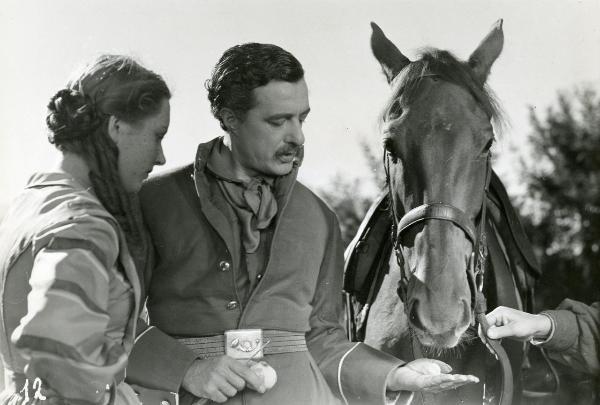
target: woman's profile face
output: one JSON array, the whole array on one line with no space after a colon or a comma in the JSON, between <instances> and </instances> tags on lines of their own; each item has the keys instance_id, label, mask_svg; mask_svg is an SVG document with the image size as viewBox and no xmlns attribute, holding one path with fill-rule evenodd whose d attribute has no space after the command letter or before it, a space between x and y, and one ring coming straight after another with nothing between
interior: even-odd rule
<instances>
[{"instance_id":1,"label":"woman's profile face","mask_svg":"<svg viewBox=\"0 0 600 405\"><path fill-rule=\"evenodd\" d=\"M141 187L142 182L146 179L155 165L162 165L166 162L161 143L168 130L170 119L170 105L168 99L163 99L159 109L156 113L133 123L121 121L117 123L118 129L115 141L119 150L118 165L120 178L126 191L131 192L137 192Z\"/></svg>"}]
</instances>

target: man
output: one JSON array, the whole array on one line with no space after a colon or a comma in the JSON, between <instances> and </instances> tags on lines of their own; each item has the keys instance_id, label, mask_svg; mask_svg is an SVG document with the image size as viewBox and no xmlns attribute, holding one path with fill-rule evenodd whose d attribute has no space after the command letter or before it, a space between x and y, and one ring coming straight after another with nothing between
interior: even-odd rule
<instances>
[{"instance_id":1,"label":"man","mask_svg":"<svg viewBox=\"0 0 600 405\"><path fill-rule=\"evenodd\" d=\"M157 252L157 261L151 276L146 275L148 294L147 306L153 327L143 332L136 343L128 371L128 380L154 388L166 387L181 394L182 403L197 397L234 404L277 404L384 403L386 392L393 396L402 391L450 389L477 380L472 376L449 375L450 368L442 362L422 359L403 366L403 362L360 343L349 343L340 322L342 311L341 286L343 263L343 249L337 218L325 204L295 178L302 159L304 138L302 125L310 110L302 66L292 55L277 46L253 43L233 47L224 53L207 85L212 111L226 135L199 146L194 164L151 179L141 192L143 209ZM264 379L250 368L263 349L266 362L276 370L278 382L268 391Z\"/></svg>"},{"instance_id":2,"label":"man","mask_svg":"<svg viewBox=\"0 0 600 405\"><path fill-rule=\"evenodd\" d=\"M485 316L491 325L487 332L488 338L497 339L505 337L522 340L528 340L545 348L552 359L571 367L579 371L600 376L600 301L589 306L583 303L566 298L556 309L544 311L539 314L532 314L500 306Z\"/></svg>"}]
</instances>

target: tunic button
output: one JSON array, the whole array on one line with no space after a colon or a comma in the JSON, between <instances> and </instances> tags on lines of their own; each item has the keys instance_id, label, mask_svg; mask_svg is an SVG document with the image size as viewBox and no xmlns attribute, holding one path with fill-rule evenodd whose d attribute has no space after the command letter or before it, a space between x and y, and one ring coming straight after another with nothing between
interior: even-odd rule
<instances>
[{"instance_id":1,"label":"tunic button","mask_svg":"<svg viewBox=\"0 0 600 405\"><path fill-rule=\"evenodd\" d=\"M258 274L257 277L258 280L262 279L262 274Z\"/></svg>"},{"instance_id":2,"label":"tunic button","mask_svg":"<svg viewBox=\"0 0 600 405\"><path fill-rule=\"evenodd\" d=\"M170 402L166 400L162 400L161 403L161 405L170 405Z\"/></svg>"},{"instance_id":3,"label":"tunic button","mask_svg":"<svg viewBox=\"0 0 600 405\"><path fill-rule=\"evenodd\" d=\"M229 271L231 267L230 263L226 261L220 261L219 264L219 269L224 272Z\"/></svg>"},{"instance_id":4,"label":"tunic button","mask_svg":"<svg viewBox=\"0 0 600 405\"><path fill-rule=\"evenodd\" d=\"M226 305L227 310L233 310L237 309L239 305L237 301L231 301Z\"/></svg>"}]
</instances>

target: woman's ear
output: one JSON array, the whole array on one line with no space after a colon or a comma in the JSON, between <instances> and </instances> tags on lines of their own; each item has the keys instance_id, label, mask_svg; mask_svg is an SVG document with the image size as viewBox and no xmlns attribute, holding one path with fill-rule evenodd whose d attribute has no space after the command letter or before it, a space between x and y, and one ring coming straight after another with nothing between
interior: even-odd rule
<instances>
[{"instance_id":1,"label":"woman's ear","mask_svg":"<svg viewBox=\"0 0 600 405\"><path fill-rule=\"evenodd\" d=\"M234 111L228 108L223 108L220 112L220 116L223 123L227 129L227 130L231 135L235 135L236 131L239 121Z\"/></svg>"},{"instance_id":2,"label":"woman's ear","mask_svg":"<svg viewBox=\"0 0 600 405\"><path fill-rule=\"evenodd\" d=\"M122 124L120 120L116 117L112 115L109 117L108 124L108 132L109 136L113 141L116 145L117 144L122 132Z\"/></svg>"}]
</instances>

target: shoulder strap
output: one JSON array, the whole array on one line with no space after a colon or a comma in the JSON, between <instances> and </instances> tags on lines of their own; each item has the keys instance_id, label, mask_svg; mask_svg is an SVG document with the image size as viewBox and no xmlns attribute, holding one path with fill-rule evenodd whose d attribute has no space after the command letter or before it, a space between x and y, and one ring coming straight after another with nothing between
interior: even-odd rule
<instances>
[{"instance_id":1,"label":"shoulder strap","mask_svg":"<svg viewBox=\"0 0 600 405\"><path fill-rule=\"evenodd\" d=\"M523 229L521 222L510 201L505 188L496 173L493 170L490 182L490 190L492 195L498 204L504 217L505 217L512 236L517 247L536 277L541 276L541 269L530 242Z\"/></svg>"}]
</instances>

